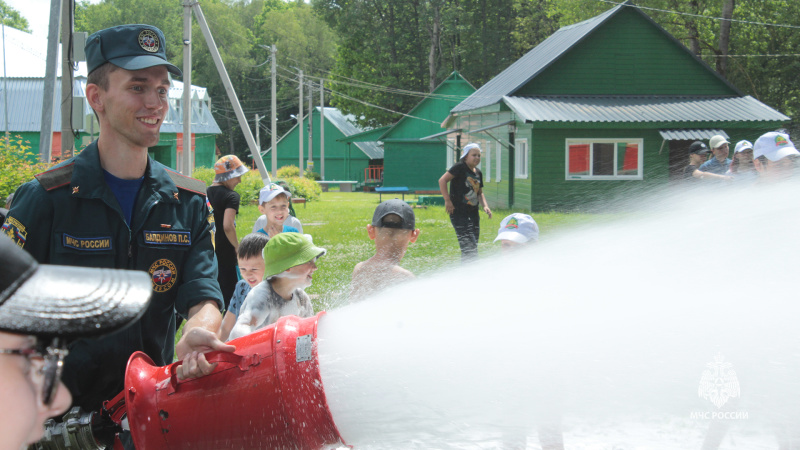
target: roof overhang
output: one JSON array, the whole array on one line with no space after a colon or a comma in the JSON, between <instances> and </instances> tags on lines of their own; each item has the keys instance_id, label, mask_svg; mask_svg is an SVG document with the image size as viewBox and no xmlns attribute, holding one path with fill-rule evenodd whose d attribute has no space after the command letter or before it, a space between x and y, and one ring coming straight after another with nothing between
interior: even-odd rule
<instances>
[{"instance_id":1,"label":"roof overhang","mask_svg":"<svg viewBox=\"0 0 800 450\"><path fill-rule=\"evenodd\" d=\"M702 140L707 140L716 135L721 135L727 139L729 139L729 137L725 131L720 129L669 129L667 130L659 130L661 137L665 140L691 140L695 141Z\"/></svg>"},{"instance_id":2,"label":"roof overhang","mask_svg":"<svg viewBox=\"0 0 800 450\"><path fill-rule=\"evenodd\" d=\"M565 96L511 97L507 96L502 99L513 112L517 114L518 119L527 123L539 122L604 123L640 123L701 122L719 123L724 122L765 122L784 123L790 121L789 117L750 96L712 97L668 96Z\"/></svg>"}]
</instances>

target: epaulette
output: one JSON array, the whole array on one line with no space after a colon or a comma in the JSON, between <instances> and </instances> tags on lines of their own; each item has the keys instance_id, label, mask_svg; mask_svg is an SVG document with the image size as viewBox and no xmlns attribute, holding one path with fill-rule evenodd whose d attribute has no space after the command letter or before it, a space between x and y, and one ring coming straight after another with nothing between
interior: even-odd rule
<instances>
[{"instance_id":1,"label":"epaulette","mask_svg":"<svg viewBox=\"0 0 800 450\"><path fill-rule=\"evenodd\" d=\"M186 176L169 169L165 170L173 182L178 188L197 193L202 195L206 195L206 185L203 181Z\"/></svg>"},{"instance_id":2,"label":"epaulette","mask_svg":"<svg viewBox=\"0 0 800 450\"><path fill-rule=\"evenodd\" d=\"M64 165L56 167L41 173L35 175L35 177L43 188L48 191L70 184L74 167L74 163Z\"/></svg>"}]
</instances>

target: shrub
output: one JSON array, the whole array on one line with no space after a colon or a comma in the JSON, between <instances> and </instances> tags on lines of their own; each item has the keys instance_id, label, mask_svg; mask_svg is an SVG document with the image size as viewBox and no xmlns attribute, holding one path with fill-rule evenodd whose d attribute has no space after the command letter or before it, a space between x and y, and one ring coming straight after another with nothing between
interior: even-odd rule
<instances>
[{"instance_id":1,"label":"shrub","mask_svg":"<svg viewBox=\"0 0 800 450\"><path fill-rule=\"evenodd\" d=\"M41 163L33 163L30 161L36 161L36 155L30 151L31 148L28 141L23 141L21 135L14 136L7 144L4 136L0 135L0 194L1 204L5 204L5 199L12 193L22 184L33 179L34 175L47 169L49 164Z\"/></svg>"},{"instance_id":2,"label":"shrub","mask_svg":"<svg viewBox=\"0 0 800 450\"><path fill-rule=\"evenodd\" d=\"M256 204L259 196L260 189L264 187L264 183L261 178L260 174L258 170L251 170L242 176L242 181L236 186L235 191L241 196L240 203L243 204Z\"/></svg>"},{"instance_id":3,"label":"shrub","mask_svg":"<svg viewBox=\"0 0 800 450\"><path fill-rule=\"evenodd\" d=\"M321 180L321 176L319 173L307 170L305 170L304 173L304 177L310 179L317 181Z\"/></svg>"},{"instance_id":4,"label":"shrub","mask_svg":"<svg viewBox=\"0 0 800 450\"><path fill-rule=\"evenodd\" d=\"M196 168L194 172L192 173L192 177L200 180L206 183L206 186L210 186L213 182L214 176L215 176L215 172L213 168L199 167L201 168Z\"/></svg>"},{"instance_id":5,"label":"shrub","mask_svg":"<svg viewBox=\"0 0 800 450\"><path fill-rule=\"evenodd\" d=\"M282 179L286 179L294 177L300 177L300 169L296 166L290 165L288 166L280 167L277 172L277 177Z\"/></svg>"},{"instance_id":6,"label":"shrub","mask_svg":"<svg viewBox=\"0 0 800 450\"><path fill-rule=\"evenodd\" d=\"M263 183L257 170L251 170L242 176L242 181L236 186L235 190L240 196L240 204L248 204L257 202L260 189L263 187ZM212 185L215 174L214 168L198 168L193 172L192 176L206 183L206 187Z\"/></svg>"},{"instance_id":7,"label":"shrub","mask_svg":"<svg viewBox=\"0 0 800 450\"><path fill-rule=\"evenodd\" d=\"M311 201L318 199L321 194L321 187L316 181L302 177L293 177L285 179L293 196L305 198L306 200Z\"/></svg>"}]
</instances>

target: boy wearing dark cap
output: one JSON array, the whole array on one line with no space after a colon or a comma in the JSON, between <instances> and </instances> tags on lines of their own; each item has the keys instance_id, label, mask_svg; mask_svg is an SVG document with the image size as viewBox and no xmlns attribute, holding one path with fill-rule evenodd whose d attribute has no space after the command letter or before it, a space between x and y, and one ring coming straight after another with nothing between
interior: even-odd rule
<instances>
[{"instance_id":1,"label":"boy wearing dark cap","mask_svg":"<svg viewBox=\"0 0 800 450\"><path fill-rule=\"evenodd\" d=\"M62 362L68 353L67 340L89 336L97 336L122 329L138 319L146 309L151 293L151 283L147 275L139 271L131 271L40 265L6 236L0 236L0 257L5 267L0 273L0 405L0 433L5 448L21 448L38 440L44 435L44 421L50 417L62 414L70 407L71 399L70 394L60 380Z\"/></svg>"},{"instance_id":2,"label":"boy wearing dark cap","mask_svg":"<svg viewBox=\"0 0 800 450\"><path fill-rule=\"evenodd\" d=\"M707 161L708 155L710 152L707 146L702 141L694 141L689 148L689 157L690 163L684 170L684 179L690 180L707 179L729 180L733 178L726 175L721 175L714 173L701 171L699 168Z\"/></svg>"},{"instance_id":3,"label":"boy wearing dark cap","mask_svg":"<svg viewBox=\"0 0 800 450\"><path fill-rule=\"evenodd\" d=\"M399 199L393 199L380 203L374 212L372 223L367 226L368 237L375 242L376 251L374 256L356 265L352 274L351 282L350 301L357 301L395 284L416 278L413 273L399 266L409 244L415 242L419 236L420 230L415 228L415 216L411 206Z\"/></svg>"},{"instance_id":4,"label":"boy wearing dark cap","mask_svg":"<svg viewBox=\"0 0 800 450\"><path fill-rule=\"evenodd\" d=\"M99 31L87 38L86 51L88 71L86 98L99 120L100 136L77 156L67 160L20 187L2 230L41 263L141 270L149 275L153 291L153 300L144 315L128 330L98 339L75 341L64 363L64 382L73 394L74 404L92 412L121 391L127 359L136 351L144 351L158 366L171 363L175 354L184 363L177 370L180 379L206 375L214 369L201 353L212 350L233 351L235 347L224 344L216 335L221 319L222 296L216 279L217 267L211 240L211 225L205 197L205 184L172 171L149 157L147 149L159 143L159 131L168 110L169 73L180 75L180 70L166 60L164 33L150 25L123 25ZM176 313L187 319L181 340L174 346Z\"/></svg>"}]
</instances>

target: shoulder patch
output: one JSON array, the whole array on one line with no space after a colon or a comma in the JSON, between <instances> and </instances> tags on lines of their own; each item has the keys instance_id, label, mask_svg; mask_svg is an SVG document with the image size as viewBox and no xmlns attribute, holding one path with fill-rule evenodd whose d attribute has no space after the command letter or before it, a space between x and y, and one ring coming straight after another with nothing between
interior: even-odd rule
<instances>
[{"instance_id":1,"label":"shoulder patch","mask_svg":"<svg viewBox=\"0 0 800 450\"><path fill-rule=\"evenodd\" d=\"M49 191L69 184L71 180L74 167L74 163L70 163L62 166L57 167L35 175L36 178L45 190Z\"/></svg>"},{"instance_id":2,"label":"shoulder patch","mask_svg":"<svg viewBox=\"0 0 800 450\"><path fill-rule=\"evenodd\" d=\"M206 195L206 185L203 181L182 175L170 169L165 169L168 175L178 188L197 193L202 195Z\"/></svg>"}]
</instances>

